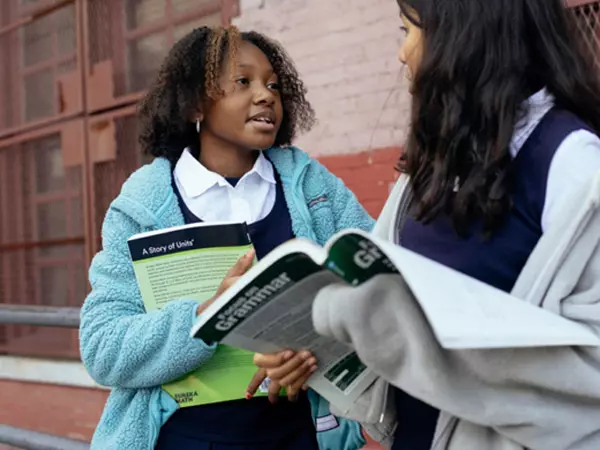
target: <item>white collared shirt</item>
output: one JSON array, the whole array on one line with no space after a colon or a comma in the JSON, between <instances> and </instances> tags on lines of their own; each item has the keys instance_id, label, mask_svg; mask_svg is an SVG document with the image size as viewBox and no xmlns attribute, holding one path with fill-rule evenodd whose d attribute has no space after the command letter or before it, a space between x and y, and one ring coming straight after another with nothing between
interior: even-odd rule
<instances>
[{"instance_id":1,"label":"white collared shirt","mask_svg":"<svg viewBox=\"0 0 600 450\"><path fill-rule=\"evenodd\" d=\"M258 157L252 169L244 175L234 187L222 176L207 169L190 153L189 149L185 149L177 163L174 170L174 180L184 202L191 212L205 222L226 221L237 221L249 224L262 220L270 213L274 205L276 196L276 184L273 166L261 152Z\"/></svg>"},{"instance_id":2,"label":"white collared shirt","mask_svg":"<svg viewBox=\"0 0 600 450\"><path fill-rule=\"evenodd\" d=\"M544 206L541 223L543 231L547 230L553 222L559 219L558 215L565 210L564 202L569 198L568 194L576 192L600 170L600 138L586 130L578 130L567 136L557 149L551 163L548 176ZM517 124L510 146L511 156L515 157L544 117L554 106L554 97L544 88L528 99L529 108L527 116Z\"/></svg>"}]
</instances>

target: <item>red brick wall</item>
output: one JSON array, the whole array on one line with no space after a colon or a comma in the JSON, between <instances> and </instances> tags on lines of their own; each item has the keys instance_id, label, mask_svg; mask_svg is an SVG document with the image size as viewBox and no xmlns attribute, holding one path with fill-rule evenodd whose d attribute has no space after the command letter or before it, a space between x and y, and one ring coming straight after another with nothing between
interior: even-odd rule
<instances>
[{"instance_id":1,"label":"red brick wall","mask_svg":"<svg viewBox=\"0 0 600 450\"><path fill-rule=\"evenodd\" d=\"M52 385L19 382L0 380L0 423L81 440L90 440L107 398L108 392L103 390L75 388Z\"/></svg>"},{"instance_id":2,"label":"red brick wall","mask_svg":"<svg viewBox=\"0 0 600 450\"><path fill-rule=\"evenodd\" d=\"M379 214L383 206L391 188L397 177L394 167L400 152L400 147L391 147L362 153L322 157L318 160L325 165L329 170L341 178L345 183L356 195L358 199L371 215L376 218Z\"/></svg>"}]
</instances>

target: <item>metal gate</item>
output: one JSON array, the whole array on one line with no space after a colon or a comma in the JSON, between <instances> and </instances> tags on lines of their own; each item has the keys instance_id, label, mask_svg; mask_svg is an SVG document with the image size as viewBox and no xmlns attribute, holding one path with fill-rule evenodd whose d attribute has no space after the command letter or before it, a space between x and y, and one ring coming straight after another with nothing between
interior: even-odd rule
<instances>
[{"instance_id":1,"label":"metal gate","mask_svg":"<svg viewBox=\"0 0 600 450\"><path fill-rule=\"evenodd\" d=\"M173 43L193 28L203 25L228 24L239 8L236 0L1 0L0 8L0 303L54 306L80 306L88 288L86 266L100 247L100 228L106 209L129 174L145 162L137 143L136 103L149 85L160 62ZM78 358L77 331L20 325L0 326L0 353Z\"/></svg>"}]
</instances>

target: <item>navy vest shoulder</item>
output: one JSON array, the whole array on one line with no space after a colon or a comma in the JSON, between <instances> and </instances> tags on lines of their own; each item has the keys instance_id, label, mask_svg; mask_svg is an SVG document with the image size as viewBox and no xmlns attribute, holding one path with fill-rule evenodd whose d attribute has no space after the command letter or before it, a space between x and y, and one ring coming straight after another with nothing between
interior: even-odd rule
<instances>
[{"instance_id":1,"label":"navy vest shoulder","mask_svg":"<svg viewBox=\"0 0 600 450\"><path fill-rule=\"evenodd\" d=\"M259 221L248 225L248 230L257 254L259 260L279 245L295 237L293 232L291 219L285 198L282 184L279 175L276 174L276 198L275 203L271 211L266 217ZM196 223L203 220L192 213L184 202L173 180L172 186L177 196L180 208L184 217L185 223ZM235 186L239 179L228 178L227 181L231 184Z\"/></svg>"},{"instance_id":2,"label":"navy vest shoulder","mask_svg":"<svg viewBox=\"0 0 600 450\"><path fill-rule=\"evenodd\" d=\"M514 179L512 193L513 207L502 227L488 239L484 239L481 232L481 223L474 223L470 235L462 239L457 235L448 216L441 216L426 225L409 218L399 233L401 245L408 249L504 291L511 290L527 260L542 235L541 219L545 203L547 181L551 163L556 151L565 138L574 131L589 128L586 124L570 112L553 108L544 117L530 136L513 161L513 173ZM399 424L393 450L430 450L439 411L397 389L396 402Z\"/></svg>"}]
</instances>

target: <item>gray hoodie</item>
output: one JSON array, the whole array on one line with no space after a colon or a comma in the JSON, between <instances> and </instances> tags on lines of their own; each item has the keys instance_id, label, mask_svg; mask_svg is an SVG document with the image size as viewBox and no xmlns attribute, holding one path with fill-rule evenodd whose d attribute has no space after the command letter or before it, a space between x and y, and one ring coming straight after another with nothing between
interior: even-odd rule
<instances>
[{"instance_id":1,"label":"gray hoodie","mask_svg":"<svg viewBox=\"0 0 600 450\"><path fill-rule=\"evenodd\" d=\"M332 411L361 422L372 437L387 447L391 446L396 425L393 398L388 383L441 410L432 450L563 450L570 449L600 450L600 348L575 347L478 350L445 350L437 342L422 312L414 302L399 302L397 296L398 276L379 276L358 288L337 284L323 289L316 298L313 309L313 319L318 332L352 345L360 358L381 377L359 400L351 411ZM600 172L567 202L561 221L553 224L543 235L520 275L512 292L518 298L583 324L600 334ZM374 230L375 235L394 241L411 195L407 177L401 176L392 192Z\"/></svg>"}]
</instances>

